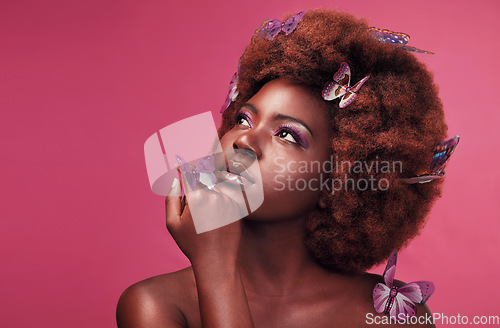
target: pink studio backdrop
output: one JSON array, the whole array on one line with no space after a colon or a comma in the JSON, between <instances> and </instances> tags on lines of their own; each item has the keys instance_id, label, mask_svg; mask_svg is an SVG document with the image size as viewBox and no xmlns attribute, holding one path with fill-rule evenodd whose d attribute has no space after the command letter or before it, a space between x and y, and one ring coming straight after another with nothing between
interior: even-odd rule
<instances>
[{"instance_id":1,"label":"pink studio backdrop","mask_svg":"<svg viewBox=\"0 0 500 328\"><path fill-rule=\"evenodd\" d=\"M217 113L226 96L228 84L244 46L263 20L316 7L341 9L367 19L370 25L405 32L412 36L411 45L434 51L436 55L417 55L434 74L445 107L450 136L460 134L462 140L448 167L443 196L434 207L425 230L400 255L396 278L404 281L431 279L438 288L428 303L432 311L449 315L500 315L498 272L500 268L500 172L497 168L499 141L496 130L500 126L498 44L500 1L367 1L335 2L330 0L252 1L117 1L107 0L65 1L61 0L0 2L0 86L1 130L0 285L0 326L5 327L114 327L116 303L121 292L129 285L145 278L185 267L188 263L164 227L164 200L150 191L143 155L143 143L155 131L181 119L210 110ZM372 271L382 274L383 266Z\"/></svg>"}]
</instances>

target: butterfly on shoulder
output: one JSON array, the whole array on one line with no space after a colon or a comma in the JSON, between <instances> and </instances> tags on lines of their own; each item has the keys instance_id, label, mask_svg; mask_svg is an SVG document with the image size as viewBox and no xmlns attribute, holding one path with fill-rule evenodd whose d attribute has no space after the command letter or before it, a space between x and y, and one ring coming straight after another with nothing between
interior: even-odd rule
<instances>
[{"instance_id":1,"label":"butterfly on shoulder","mask_svg":"<svg viewBox=\"0 0 500 328\"><path fill-rule=\"evenodd\" d=\"M279 19L275 19L264 21L262 24L255 32L257 35L264 36L269 40L273 40L279 33L281 30L287 35L294 31L298 24L302 19L306 11L301 11L283 22Z\"/></svg>"},{"instance_id":2,"label":"butterfly on shoulder","mask_svg":"<svg viewBox=\"0 0 500 328\"><path fill-rule=\"evenodd\" d=\"M415 53L435 54L429 51L423 50L407 45L411 37L407 34L399 32L395 32L385 29L381 29L374 27L370 27L368 31L370 35L380 42L389 44L400 48L408 51L417 52Z\"/></svg>"},{"instance_id":3,"label":"butterfly on shoulder","mask_svg":"<svg viewBox=\"0 0 500 328\"><path fill-rule=\"evenodd\" d=\"M333 77L333 81L329 81L325 86L322 92L322 96L324 100L330 101L337 98L342 97L339 104L339 108L343 108L349 105L356 97L356 93L361 87L369 78L370 76L368 75L358 82L352 87L350 86L351 74L350 66L346 63L344 61L341 65L339 70L335 73Z\"/></svg>"},{"instance_id":4,"label":"butterfly on shoulder","mask_svg":"<svg viewBox=\"0 0 500 328\"><path fill-rule=\"evenodd\" d=\"M199 182L206 186L211 190L215 184L217 180L215 174L212 172L215 170L214 159L213 154L209 154L201 158L196 165L195 169L188 163L179 155L176 155L176 160L179 166L180 171L183 173L186 180L191 190L195 189L197 182Z\"/></svg>"},{"instance_id":5,"label":"butterfly on shoulder","mask_svg":"<svg viewBox=\"0 0 500 328\"><path fill-rule=\"evenodd\" d=\"M408 317L415 316L417 311L415 304L423 304L428 300L435 290L434 284L429 281L417 281L406 284L400 287L394 286L393 282L395 274L397 258L397 252L395 249L390 256L383 275L385 283L378 283L373 290L373 299L375 310L379 313L384 313L397 320L402 320Z\"/></svg>"},{"instance_id":6,"label":"butterfly on shoulder","mask_svg":"<svg viewBox=\"0 0 500 328\"><path fill-rule=\"evenodd\" d=\"M430 167L428 171L411 178L405 178L401 179L402 182L408 184L422 183L426 183L439 178L443 177L445 174L444 170L447 164L448 160L455 150L459 142L460 138L457 134L453 138L446 140L435 145L433 149L433 154L431 163Z\"/></svg>"}]
</instances>

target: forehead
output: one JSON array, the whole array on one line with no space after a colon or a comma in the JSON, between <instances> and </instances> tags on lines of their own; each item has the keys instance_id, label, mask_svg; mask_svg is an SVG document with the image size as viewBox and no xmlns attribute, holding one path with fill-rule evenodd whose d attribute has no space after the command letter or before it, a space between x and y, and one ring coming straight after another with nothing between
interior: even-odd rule
<instances>
[{"instance_id":1,"label":"forehead","mask_svg":"<svg viewBox=\"0 0 500 328\"><path fill-rule=\"evenodd\" d=\"M300 120L306 123L310 127L314 134L327 134L329 122L326 112L328 107L324 104L320 94L316 95L310 90L302 86L286 80L278 79L269 82L262 87L248 102L255 106L259 111L259 115L267 116L272 116L278 114L290 116Z\"/></svg>"}]
</instances>

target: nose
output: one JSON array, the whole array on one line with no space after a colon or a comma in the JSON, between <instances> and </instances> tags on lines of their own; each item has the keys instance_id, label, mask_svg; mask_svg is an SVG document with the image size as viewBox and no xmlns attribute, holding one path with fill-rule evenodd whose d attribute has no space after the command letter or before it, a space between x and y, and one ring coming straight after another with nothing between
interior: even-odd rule
<instances>
[{"instance_id":1,"label":"nose","mask_svg":"<svg viewBox=\"0 0 500 328\"><path fill-rule=\"evenodd\" d=\"M258 132L254 130L250 130L245 132L241 134L234 140L233 145L233 150L239 150L239 153L243 153L247 156L252 158L253 160L261 158L262 154L258 139L259 139Z\"/></svg>"}]
</instances>

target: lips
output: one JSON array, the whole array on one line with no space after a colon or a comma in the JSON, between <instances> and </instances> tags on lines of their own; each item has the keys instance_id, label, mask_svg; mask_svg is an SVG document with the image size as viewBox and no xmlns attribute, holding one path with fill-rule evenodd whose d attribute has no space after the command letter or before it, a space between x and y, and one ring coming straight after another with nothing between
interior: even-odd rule
<instances>
[{"instance_id":1,"label":"lips","mask_svg":"<svg viewBox=\"0 0 500 328\"><path fill-rule=\"evenodd\" d=\"M250 184L254 184L255 182L254 180L249 173L245 170L242 171L238 173L236 173L230 170L220 170L222 171L214 172L219 181L219 182L226 181L230 182L235 181L239 183Z\"/></svg>"},{"instance_id":2,"label":"lips","mask_svg":"<svg viewBox=\"0 0 500 328\"><path fill-rule=\"evenodd\" d=\"M226 158L223 159L222 156L216 156L216 170L221 172L220 176L222 180L229 181L236 181L240 177L239 182L247 182L251 184L255 184L255 180L250 173L252 171L249 169L256 160L255 154L248 150L231 149L225 151ZM216 177L220 175L216 173Z\"/></svg>"}]
</instances>

